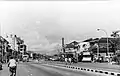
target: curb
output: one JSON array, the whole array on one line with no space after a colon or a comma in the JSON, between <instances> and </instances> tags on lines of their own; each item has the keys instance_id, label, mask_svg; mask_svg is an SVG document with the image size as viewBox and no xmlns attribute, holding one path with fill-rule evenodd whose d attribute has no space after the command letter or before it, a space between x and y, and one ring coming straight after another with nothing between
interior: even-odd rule
<instances>
[{"instance_id":1,"label":"curb","mask_svg":"<svg viewBox=\"0 0 120 76\"><path fill-rule=\"evenodd\" d=\"M110 75L116 76L120 76L120 74L118 73L106 71L100 70L91 69L87 68L84 68L72 66L64 65L66 66L62 66L64 67L74 69L85 71L93 72L105 74Z\"/></svg>"},{"instance_id":2,"label":"curb","mask_svg":"<svg viewBox=\"0 0 120 76\"><path fill-rule=\"evenodd\" d=\"M68 68L73 69L84 71L86 71L98 73L106 74L107 75L120 76L120 73L113 72L102 70L92 69L88 68L76 67L77 66L64 65L57 64L57 65L46 63L44 64L47 64L57 66Z\"/></svg>"}]
</instances>

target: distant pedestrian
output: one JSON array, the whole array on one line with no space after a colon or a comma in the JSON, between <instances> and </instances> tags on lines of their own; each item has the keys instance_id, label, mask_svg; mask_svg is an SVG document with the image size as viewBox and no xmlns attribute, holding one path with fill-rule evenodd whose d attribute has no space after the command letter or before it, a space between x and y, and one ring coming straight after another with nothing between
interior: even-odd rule
<instances>
[{"instance_id":1,"label":"distant pedestrian","mask_svg":"<svg viewBox=\"0 0 120 76\"><path fill-rule=\"evenodd\" d=\"M68 62L67 58L65 58L65 64L69 63Z\"/></svg>"},{"instance_id":2,"label":"distant pedestrian","mask_svg":"<svg viewBox=\"0 0 120 76\"><path fill-rule=\"evenodd\" d=\"M101 64L102 60L102 57L99 57L99 61Z\"/></svg>"},{"instance_id":3,"label":"distant pedestrian","mask_svg":"<svg viewBox=\"0 0 120 76\"><path fill-rule=\"evenodd\" d=\"M107 62L110 62L109 58L106 58Z\"/></svg>"},{"instance_id":4,"label":"distant pedestrian","mask_svg":"<svg viewBox=\"0 0 120 76\"><path fill-rule=\"evenodd\" d=\"M98 59L97 55L94 55L93 60L94 63L96 63Z\"/></svg>"},{"instance_id":5,"label":"distant pedestrian","mask_svg":"<svg viewBox=\"0 0 120 76\"><path fill-rule=\"evenodd\" d=\"M72 60L71 58L70 58L68 58L70 65Z\"/></svg>"}]
</instances>

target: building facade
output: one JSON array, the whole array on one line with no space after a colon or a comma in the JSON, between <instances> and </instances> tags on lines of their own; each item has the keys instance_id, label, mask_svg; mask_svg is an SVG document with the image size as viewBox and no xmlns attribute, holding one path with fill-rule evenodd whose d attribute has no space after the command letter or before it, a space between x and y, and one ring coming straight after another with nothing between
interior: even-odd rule
<instances>
[{"instance_id":1,"label":"building facade","mask_svg":"<svg viewBox=\"0 0 120 76\"><path fill-rule=\"evenodd\" d=\"M111 55L115 53L115 46L114 48L115 43L115 39L113 38L108 38L108 42L107 43L107 38L96 38L94 39L86 41L88 40L85 41L88 42L89 42L91 46L89 49L89 51L91 51L96 54L97 53L98 53L104 56L107 54L105 53L109 53ZM108 50L106 49L108 48ZM107 46L108 44L108 47Z\"/></svg>"},{"instance_id":2,"label":"building facade","mask_svg":"<svg viewBox=\"0 0 120 76\"><path fill-rule=\"evenodd\" d=\"M7 58L7 53L9 49L9 44L8 46L9 43L6 39L1 36L0 37L0 61L5 61Z\"/></svg>"},{"instance_id":3,"label":"building facade","mask_svg":"<svg viewBox=\"0 0 120 76\"><path fill-rule=\"evenodd\" d=\"M18 47L21 54L25 54L26 52L26 48L28 47L24 44L20 44L20 46Z\"/></svg>"}]
</instances>

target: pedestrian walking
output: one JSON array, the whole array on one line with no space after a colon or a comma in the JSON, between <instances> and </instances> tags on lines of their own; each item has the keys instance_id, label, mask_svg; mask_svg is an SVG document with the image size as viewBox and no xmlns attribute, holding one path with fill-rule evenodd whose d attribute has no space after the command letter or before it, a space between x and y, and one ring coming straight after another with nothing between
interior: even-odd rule
<instances>
[{"instance_id":1,"label":"pedestrian walking","mask_svg":"<svg viewBox=\"0 0 120 76\"><path fill-rule=\"evenodd\" d=\"M70 58L68 58L70 65L72 60L71 58Z\"/></svg>"},{"instance_id":2,"label":"pedestrian walking","mask_svg":"<svg viewBox=\"0 0 120 76\"><path fill-rule=\"evenodd\" d=\"M99 57L99 61L101 64L102 60L102 57Z\"/></svg>"},{"instance_id":3,"label":"pedestrian walking","mask_svg":"<svg viewBox=\"0 0 120 76\"><path fill-rule=\"evenodd\" d=\"M65 63L67 66L68 61L66 57L65 59Z\"/></svg>"}]
</instances>

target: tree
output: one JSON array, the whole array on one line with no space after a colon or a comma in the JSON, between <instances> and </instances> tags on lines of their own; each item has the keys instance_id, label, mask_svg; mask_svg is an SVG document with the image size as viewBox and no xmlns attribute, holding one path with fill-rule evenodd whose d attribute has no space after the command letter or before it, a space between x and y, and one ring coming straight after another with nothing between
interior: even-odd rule
<instances>
[{"instance_id":1,"label":"tree","mask_svg":"<svg viewBox=\"0 0 120 76\"><path fill-rule=\"evenodd\" d=\"M112 32L111 37L112 37L116 38L120 36L118 33L120 32L120 30L118 31L114 31Z\"/></svg>"},{"instance_id":2,"label":"tree","mask_svg":"<svg viewBox=\"0 0 120 76\"><path fill-rule=\"evenodd\" d=\"M118 34L120 31L120 30L116 31L113 31L111 35L111 37L114 37L114 50L117 51L115 50L120 50L120 35Z\"/></svg>"}]
</instances>

